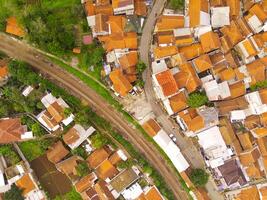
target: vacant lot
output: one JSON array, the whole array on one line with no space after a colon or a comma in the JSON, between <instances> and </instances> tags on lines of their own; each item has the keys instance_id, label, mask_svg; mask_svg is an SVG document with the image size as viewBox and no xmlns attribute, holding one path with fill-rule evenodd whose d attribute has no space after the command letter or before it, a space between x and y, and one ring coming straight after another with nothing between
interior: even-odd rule
<instances>
[{"instance_id":1,"label":"vacant lot","mask_svg":"<svg viewBox=\"0 0 267 200\"><path fill-rule=\"evenodd\" d=\"M44 190L48 192L51 199L55 198L57 196L62 196L68 192L72 189L72 186L70 180L64 175L55 168L54 164L47 160L46 154L42 156L36 159L31 162L31 165L37 176Z\"/></svg>"}]
</instances>

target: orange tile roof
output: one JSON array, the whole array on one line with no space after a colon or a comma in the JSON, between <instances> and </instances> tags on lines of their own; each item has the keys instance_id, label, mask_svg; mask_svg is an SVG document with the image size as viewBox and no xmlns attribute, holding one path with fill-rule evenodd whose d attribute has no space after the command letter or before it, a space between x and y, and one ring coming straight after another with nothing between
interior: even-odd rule
<instances>
[{"instance_id":1,"label":"orange tile roof","mask_svg":"<svg viewBox=\"0 0 267 200\"><path fill-rule=\"evenodd\" d=\"M27 195L27 194L35 189L36 189L35 185L32 179L29 174L25 174L25 175L21 177L17 182L16 180L16 185L21 189L23 190L22 195L23 193L23 196Z\"/></svg>"},{"instance_id":2,"label":"orange tile roof","mask_svg":"<svg viewBox=\"0 0 267 200\"><path fill-rule=\"evenodd\" d=\"M267 0L263 0L262 2L262 6L264 11L267 12Z\"/></svg>"},{"instance_id":3,"label":"orange tile roof","mask_svg":"<svg viewBox=\"0 0 267 200\"><path fill-rule=\"evenodd\" d=\"M99 177L104 180L106 180L108 178L112 179L112 178L116 176L119 172L111 163L109 160L106 160L104 161L96 168L96 172L98 176Z\"/></svg>"},{"instance_id":4,"label":"orange tile roof","mask_svg":"<svg viewBox=\"0 0 267 200\"><path fill-rule=\"evenodd\" d=\"M56 100L55 102L50 105L49 106L47 109L47 110L52 117L54 119L55 119L56 122L59 123L64 119L64 109L61 105L60 106Z\"/></svg>"},{"instance_id":5,"label":"orange tile roof","mask_svg":"<svg viewBox=\"0 0 267 200\"><path fill-rule=\"evenodd\" d=\"M5 144L13 142L21 141L21 135L25 133L27 130L27 128L21 124L21 122L20 118L9 118L7 119L0 119L0 144Z\"/></svg>"},{"instance_id":6,"label":"orange tile roof","mask_svg":"<svg viewBox=\"0 0 267 200\"><path fill-rule=\"evenodd\" d=\"M177 114L184 120L189 130L194 132L199 130L205 127L205 123L203 118L199 115L198 114L195 109L190 108L190 109L186 110L189 112L187 113L183 111Z\"/></svg>"},{"instance_id":7,"label":"orange tile roof","mask_svg":"<svg viewBox=\"0 0 267 200\"><path fill-rule=\"evenodd\" d=\"M158 47L154 48L154 55L156 59L158 59L174 55L178 53L178 48L175 46L168 46L164 47Z\"/></svg>"},{"instance_id":8,"label":"orange tile roof","mask_svg":"<svg viewBox=\"0 0 267 200\"><path fill-rule=\"evenodd\" d=\"M196 43L194 44L193 44L189 46L180 47L179 50L180 53L184 55L187 60L190 60L203 54L204 53L202 47L200 43Z\"/></svg>"},{"instance_id":9,"label":"orange tile roof","mask_svg":"<svg viewBox=\"0 0 267 200\"><path fill-rule=\"evenodd\" d=\"M106 148L100 148L102 149L98 149L93 152L93 153L88 156L87 160L89 164L90 168L93 168L94 169L98 167L104 160L108 159L109 155L111 154L110 150L109 150Z\"/></svg>"},{"instance_id":10,"label":"orange tile roof","mask_svg":"<svg viewBox=\"0 0 267 200\"><path fill-rule=\"evenodd\" d=\"M260 157L260 153L258 149L256 148L253 149L253 150L243 153L242 152L239 156L240 163L244 166L248 166L256 162L257 162L257 161Z\"/></svg>"},{"instance_id":11,"label":"orange tile roof","mask_svg":"<svg viewBox=\"0 0 267 200\"><path fill-rule=\"evenodd\" d=\"M5 66L0 66L0 78L4 78L8 76L8 69L7 65L3 65Z\"/></svg>"},{"instance_id":12,"label":"orange tile roof","mask_svg":"<svg viewBox=\"0 0 267 200\"><path fill-rule=\"evenodd\" d=\"M132 0L112 0L112 5L113 9L119 8L129 5L133 4L135 2Z\"/></svg>"},{"instance_id":13,"label":"orange tile roof","mask_svg":"<svg viewBox=\"0 0 267 200\"><path fill-rule=\"evenodd\" d=\"M67 131L67 133L63 135L63 140L66 144L70 145L77 141L80 137L79 138L79 134L77 130L73 127Z\"/></svg>"},{"instance_id":14,"label":"orange tile roof","mask_svg":"<svg viewBox=\"0 0 267 200\"><path fill-rule=\"evenodd\" d=\"M257 143L259 147L260 151L262 155L263 156L267 156L267 137L262 137L257 139Z\"/></svg>"},{"instance_id":15,"label":"orange tile roof","mask_svg":"<svg viewBox=\"0 0 267 200\"><path fill-rule=\"evenodd\" d=\"M263 7L259 4L255 4L249 9L249 13L253 14L251 15L255 15L263 22L265 22L267 19L267 14L265 11L264 13Z\"/></svg>"},{"instance_id":16,"label":"orange tile roof","mask_svg":"<svg viewBox=\"0 0 267 200\"><path fill-rule=\"evenodd\" d=\"M226 5L230 7L230 14L231 18L235 18L240 16L241 7L240 6L240 0L226 0Z\"/></svg>"},{"instance_id":17,"label":"orange tile roof","mask_svg":"<svg viewBox=\"0 0 267 200\"><path fill-rule=\"evenodd\" d=\"M165 97L175 94L178 90L179 89L173 76L170 70L166 70L156 75L156 78L158 82L161 87L163 93Z\"/></svg>"},{"instance_id":18,"label":"orange tile roof","mask_svg":"<svg viewBox=\"0 0 267 200\"><path fill-rule=\"evenodd\" d=\"M257 136L258 137L263 137L267 136L267 128L263 127L259 128L253 129L253 134L254 132Z\"/></svg>"},{"instance_id":19,"label":"orange tile roof","mask_svg":"<svg viewBox=\"0 0 267 200\"><path fill-rule=\"evenodd\" d=\"M145 197L146 200L164 200L161 195L157 188L154 186L150 188L149 191L146 192Z\"/></svg>"},{"instance_id":20,"label":"orange tile roof","mask_svg":"<svg viewBox=\"0 0 267 200\"><path fill-rule=\"evenodd\" d=\"M252 187L246 189L242 189L240 194L237 195L237 199L240 200L249 200L247 199L256 200L260 200L259 194L258 190L256 186L252 186Z\"/></svg>"},{"instance_id":21,"label":"orange tile roof","mask_svg":"<svg viewBox=\"0 0 267 200\"><path fill-rule=\"evenodd\" d=\"M158 44L172 44L174 42L174 38L175 39L172 31L168 31L164 32L161 32L157 33L157 38Z\"/></svg>"},{"instance_id":22,"label":"orange tile roof","mask_svg":"<svg viewBox=\"0 0 267 200\"><path fill-rule=\"evenodd\" d=\"M180 72L179 72L174 75L175 80L180 88L185 87L189 93L190 93L196 90L199 85L200 87L200 81L193 68L191 63L187 62L187 63L180 65Z\"/></svg>"},{"instance_id":23,"label":"orange tile roof","mask_svg":"<svg viewBox=\"0 0 267 200\"><path fill-rule=\"evenodd\" d=\"M220 123L220 127L219 128L222 136L224 140L227 145L231 145L237 138L236 139L236 135L230 122L226 117L222 117L224 118L220 118L219 123Z\"/></svg>"},{"instance_id":24,"label":"orange tile roof","mask_svg":"<svg viewBox=\"0 0 267 200\"><path fill-rule=\"evenodd\" d=\"M135 67L138 61L138 55L137 51L132 51L128 53L119 58L119 62L121 67L125 70L128 68L133 67Z\"/></svg>"},{"instance_id":25,"label":"orange tile roof","mask_svg":"<svg viewBox=\"0 0 267 200\"><path fill-rule=\"evenodd\" d=\"M234 98L244 95L246 92L245 84L241 81L236 83L235 83L229 86L231 94L231 98Z\"/></svg>"},{"instance_id":26,"label":"orange tile roof","mask_svg":"<svg viewBox=\"0 0 267 200\"><path fill-rule=\"evenodd\" d=\"M112 71L109 76L113 84L114 88L114 90L120 94L120 95L124 97L131 91L133 87L132 86L125 76L122 73L119 69L115 69L117 70Z\"/></svg>"},{"instance_id":27,"label":"orange tile roof","mask_svg":"<svg viewBox=\"0 0 267 200\"><path fill-rule=\"evenodd\" d=\"M256 179L263 178L262 173L261 171L258 163L254 163L256 164L252 164L245 169L246 171L246 173L250 179Z\"/></svg>"},{"instance_id":28,"label":"orange tile roof","mask_svg":"<svg viewBox=\"0 0 267 200\"><path fill-rule=\"evenodd\" d=\"M235 20L236 24L238 27L243 36L247 36L252 33L252 31L250 27L248 25L245 19L243 18L239 18Z\"/></svg>"},{"instance_id":29,"label":"orange tile roof","mask_svg":"<svg viewBox=\"0 0 267 200\"><path fill-rule=\"evenodd\" d=\"M122 16L109 16L108 21L109 26L110 24L111 34L116 33L121 33L121 35L124 31L124 30L126 23L127 19L126 21L126 17Z\"/></svg>"},{"instance_id":30,"label":"orange tile roof","mask_svg":"<svg viewBox=\"0 0 267 200\"><path fill-rule=\"evenodd\" d=\"M108 160L110 161L112 165L116 165L117 164L122 160L119 154L117 153L119 152L116 152L114 153L110 156Z\"/></svg>"},{"instance_id":31,"label":"orange tile roof","mask_svg":"<svg viewBox=\"0 0 267 200\"><path fill-rule=\"evenodd\" d=\"M267 104L267 88L259 90L259 92L261 99L264 104Z\"/></svg>"},{"instance_id":32,"label":"orange tile roof","mask_svg":"<svg viewBox=\"0 0 267 200\"><path fill-rule=\"evenodd\" d=\"M194 41L194 37L192 36L187 36L183 37L176 37L175 40L175 45L180 46L186 46L192 44Z\"/></svg>"},{"instance_id":33,"label":"orange tile roof","mask_svg":"<svg viewBox=\"0 0 267 200\"><path fill-rule=\"evenodd\" d=\"M160 15L158 19L155 27L156 31L167 31L172 30L178 28L180 28L184 27L184 16L174 16L164 15Z\"/></svg>"},{"instance_id":34,"label":"orange tile roof","mask_svg":"<svg viewBox=\"0 0 267 200\"><path fill-rule=\"evenodd\" d=\"M6 21L6 31L7 33L15 35L19 37L23 37L25 34L25 33L22 27L19 25L17 20L16 17L12 16L13 17L9 17Z\"/></svg>"},{"instance_id":35,"label":"orange tile roof","mask_svg":"<svg viewBox=\"0 0 267 200\"><path fill-rule=\"evenodd\" d=\"M95 15L95 7L92 1L93 0L88 0L88 1L84 3L84 5L85 11L87 16L91 16Z\"/></svg>"},{"instance_id":36,"label":"orange tile roof","mask_svg":"<svg viewBox=\"0 0 267 200\"><path fill-rule=\"evenodd\" d=\"M57 122L50 113L46 110L41 117L45 122L50 129L52 129L59 124Z\"/></svg>"},{"instance_id":37,"label":"orange tile roof","mask_svg":"<svg viewBox=\"0 0 267 200\"><path fill-rule=\"evenodd\" d=\"M158 124L154 119L149 119L149 120L145 122L142 126L146 132L147 132L149 136L154 137L161 129L161 128Z\"/></svg>"},{"instance_id":38,"label":"orange tile roof","mask_svg":"<svg viewBox=\"0 0 267 200\"><path fill-rule=\"evenodd\" d=\"M228 68L222 71L218 74L220 78L222 81L226 81L231 80L235 78L235 73L233 69L234 68Z\"/></svg>"},{"instance_id":39,"label":"orange tile roof","mask_svg":"<svg viewBox=\"0 0 267 200\"><path fill-rule=\"evenodd\" d=\"M251 133L245 132L247 133L238 134L238 137L243 149L246 150L252 149L253 147L252 138L250 134Z\"/></svg>"},{"instance_id":40,"label":"orange tile roof","mask_svg":"<svg viewBox=\"0 0 267 200\"><path fill-rule=\"evenodd\" d=\"M212 68L212 64L210 59L209 56L210 55L204 54L193 60L194 65L198 72L202 72L207 70L208 69Z\"/></svg>"},{"instance_id":41,"label":"orange tile roof","mask_svg":"<svg viewBox=\"0 0 267 200\"><path fill-rule=\"evenodd\" d=\"M77 47L73 48L73 53L78 54L82 53L81 52L81 48Z\"/></svg>"},{"instance_id":42,"label":"orange tile roof","mask_svg":"<svg viewBox=\"0 0 267 200\"><path fill-rule=\"evenodd\" d=\"M258 123L266 127L267 123L267 112L265 112L259 115L260 123Z\"/></svg>"},{"instance_id":43,"label":"orange tile roof","mask_svg":"<svg viewBox=\"0 0 267 200\"><path fill-rule=\"evenodd\" d=\"M127 32L129 33L118 34L114 34L106 36L99 36L98 39L102 42L104 43L103 46L108 52L111 51L115 49L122 49L126 48L131 49L137 49L138 44L137 43L137 34L134 32Z\"/></svg>"},{"instance_id":44,"label":"orange tile roof","mask_svg":"<svg viewBox=\"0 0 267 200\"><path fill-rule=\"evenodd\" d=\"M60 161L66 156L67 156L69 152L63 145L61 141L58 141L58 142L49 147L49 148L46 153L47 157L50 162L54 163L54 164L59 162Z\"/></svg>"},{"instance_id":45,"label":"orange tile roof","mask_svg":"<svg viewBox=\"0 0 267 200\"><path fill-rule=\"evenodd\" d=\"M111 5L107 4L108 5L103 5L95 6L95 14L104 14L109 16L113 15L113 9Z\"/></svg>"},{"instance_id":46,"label":"orange tile roof","mask_svg":"<svg viewBox=\"0 0 267 200\"><path fill-rule=\"evenodd\" d=\"M233 47L232 43L230 41L228 36L223 36L218 39L220 39L221 47L222 52L225 53L229 52Z\"/></svg>"},{"instance_id":47,"label":"orange tile roof","mask_svg":"<svg viewBox=\"0 0 267 200\"><path fill-rule=\"evenodd\" d=\"M190 27L195 27L200 25L200 11L202 11L208 13L208 1L206 0L189 0L189 18L189 23Z\"/></svg>"},{"instance_id":48,"label":"orange tile roof","mask_svg":"<svg viewBox=\"0 0 267 200\"><path fill-rule=\"evenodd\" d=\"M146 16L147 14L147 7L145 1L146 0L135 0L134 2L135 14L139 16Z\"/></svg>"},{"instance_id":49,"label":"orange tile roof","mask_svg":"<svg viewBox=\"0 0 267 200\"><path fill-rule=\"evenodd\" d=\"M210 31L210 32L205 33L200 36L200 42L204 52L209 52L213 50L217 49L221 47L221 45L218 34L213 32L214 31Z\"/></svg>"},{"instance_id":50,"label":"orange tile roof","mask_svg":"<svg viewBox=\"0 0 267 200\"><path fill-rule=\"evenodd\" d=\"M254 56L258 53L257 52L253 44L250 40L247 39L243 41L242 44L246 50L249 56Z\"/></svg>"},{"instance_id":51,"label":"orange tile roof","mask_svg":"<svg viewBox=\"0 0 267 200\"><path fill-rule=\"evenodd\" d=\"M243 39L243 35L241 33L239 28L235 22L235 21L232 20L230 24L230 26L225 26L220 29L220 30L227 39L228 40L230 41L231 46L235 45Z\"/></svg>"},{"instance_id":52,"label":"orange tile roof","mask_svg":"<svg viewBox=\"0 0 267 200\"><path fill-rule=\"evenodd\" d=\"M261 195L262 199L262 200L266 200L267 198L267 186L260 188L259 191ZM266 0L266 2L267 2L267 1Z\"/></svg>"},{"instance_id":53,"label":"orange tile roof","mask_svg":"<svg viewBox=\"0 0 267 200\"><path fill-rule=\"evenodd\" d=\"M265 67L266 67L263 62L262 62L258 59L246 65L247 70L252 78L256 81L254 82L263 81L264 81L266 77L265 76Z\"/></svg>"},{"instance_id":54,"label":"orange tile roof","mask_svg":"<svg viewBox=\"0 0 267 200\"><path fill-rule=\"evenodd\" d=\"M82 178L76 183L75 184L75 188L77 192L82 193L82 192L87 190L91 188L94 184L95 178L96 180L96 175L93 173L91 173L87 175Z\"/></svg>"},{"instance_id":55,"label":"orange tile roof","mask_svg":"<svg viewBox=\"0 0 267 200\"><path fill-rule=\"evenodd\" d=\"M187 99L184 92L179 92L179 93L175 95L170 98L169 99L170 105L174 113L176 113L188 107L187 103Z\"/></svg>"}]
</instances>

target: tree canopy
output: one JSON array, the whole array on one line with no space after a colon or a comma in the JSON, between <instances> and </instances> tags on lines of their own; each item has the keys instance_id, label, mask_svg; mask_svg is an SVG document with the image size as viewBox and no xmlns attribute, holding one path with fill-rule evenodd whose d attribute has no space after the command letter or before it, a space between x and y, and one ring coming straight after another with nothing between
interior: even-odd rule
<instances>
[{"instance_id":1,"label":"tree canopy","mask_svg":"<svg viewBox=\"0 0 267 200\"><path fill-rule=\"evenodd\" d=\"M193 108L197 108L208 103L208 98L204 92L196 92L189 94L189 97L187 102L189 106Z\"/></svg>"},{"instance_id":2,"label":"tree canopy","mask_svg":"<svg viewBox=\"0 0 267 200\"><path fill-rule=\"evenodd\" d=\"M11 189L5 193L4 194L4 199L7 200L24 200L24 197L22 195L23 190L22 190L19 188L14 184L12 184Z\"/></svg>"},{"instance_id":3,"label":"tree canopy","mask_svg":"<svg viewBox=\"0 0 267 200\"><path fill-rule=\"evenodd\" d=\"M190 179L193 183L195 186L200 187L204 187L208 181L209 177L209 175L205 170L198 168L197 169L193 169L191 173L190 174Z\"/></svg>"},{"instance_id":4,"label":"tree canopy","mask_svg":"<svg viewBox=\"0 0 267 200\"><path fill-rule=\"evenodd\" d=\"M170 0L170 4L171 8L176 10L177 9L182 9L184 5L184 0Z\"/></svg>"}]
</instances>

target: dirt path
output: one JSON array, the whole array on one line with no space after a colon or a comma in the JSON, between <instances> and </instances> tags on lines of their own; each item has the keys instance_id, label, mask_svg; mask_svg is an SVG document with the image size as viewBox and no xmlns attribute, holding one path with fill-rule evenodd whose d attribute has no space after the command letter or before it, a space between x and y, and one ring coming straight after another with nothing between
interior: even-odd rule
<instances>
[{"instance_id":1,"label":"dirt path","mask_svg":"<svg viewBox=\"0 0 267 200\"><path fill-rule=\"evenodd\" d=\"M46 75L63 87L69 90L74 95L87 101L92 108L96 110L97 114L103 117L114 125L119 132L134 145L159 172L165 180L169 187L173 192L177 200L189 199L187 193L181 189L181 186L174 170L170 167L168 165L153 144L147 141L140 132L134 129L123 117L120 112L119 113L94 91L77 78L49 61L48 61L34 49L30 47L26 44L18 41L4 34L0 34L0 49L9 56L27 62L43 74Z\"/></svg>"}]
</instances>

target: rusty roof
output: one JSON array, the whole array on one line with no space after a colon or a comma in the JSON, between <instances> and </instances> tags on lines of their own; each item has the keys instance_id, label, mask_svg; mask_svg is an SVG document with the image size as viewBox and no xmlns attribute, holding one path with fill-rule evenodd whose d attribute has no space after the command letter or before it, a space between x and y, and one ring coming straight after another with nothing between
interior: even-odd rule
<instances>
[{"instance_id":1,"label":"rusty roof","mask_svg":"<svg viewBox=\"0 0 267 200\"><path fill-rule=\"evenodd\" d=\"M200 42L204 52L206 53L219 48L221 47L221 45L218 34L212 31L205 33L200 36Z\"/></svg>"},{"instance_id":2,"label":"rusty roof","mask_svg":"<svg viewBox=\"0 0 267 200\"><path fill-rule=\"evenodd\" d=\"M58 141L58 142L49 147L49 148L46 153L47 157L50 162L54 163L54 164L59 162L60 161L65 157L67 156L69 152L63 145L61 141Z\"/></svg>"},{"instance_id":3,"label":"rusty roof","mask_svg":"<svg viewBox=\"0 0 267 200\"><path fill-rule=\"evenodd\" d=\"M104 161L110 156L111 152L107 147L103 147L105 148L98 149L93 152L93 153L88 156L87 160L89 164L90 167L94 169L96 168Z\"/></svg>"},{"instance_id":4,"label":"rusty roof","mask_svg":"<svg viewBox=\"0 0 267 200\"><path fill-rule=\"evenodd\" d=\"M155 30L158 31L169 31L177 28L181 28L184 27L184 16L175 16L165 15L161 15L160 17L159 15L156 25Z\"/></svg>"},{"instance_id":5,"label":"rusty roof","mask_svg":"<svg viewBox=\"0 0 267 200\"><path fill-rule=\"evenodd\" d=\"M142 125L144 129L148 134L149 136L154 137L161 129L161 128L158 124L154 119L150 119L147 121Z\"/></svg>"},{"instance_id":6,"label":"rusty roof","mask_svg":"<svg viewBox=\"0 0 267 200\"><path fill-rule=\"evenodd\" d=\"M187 99L185 94L183 91L169 98L170 105L174 113L176 113L188 107L187 103Z\"/></svg>"},{"instance_id":7,"label":"rusty roof","mask_svg":"<svg viewBox=\"0 0 267 200\"><path fill-rule=\"evenodd\" d=\"M205 55L202 55L193 60L194 65L198 72L202 72L207 70L211 68L212 68L212 64L210 58L208 54L203 54Z\"/></svg>"}]
</instances>

